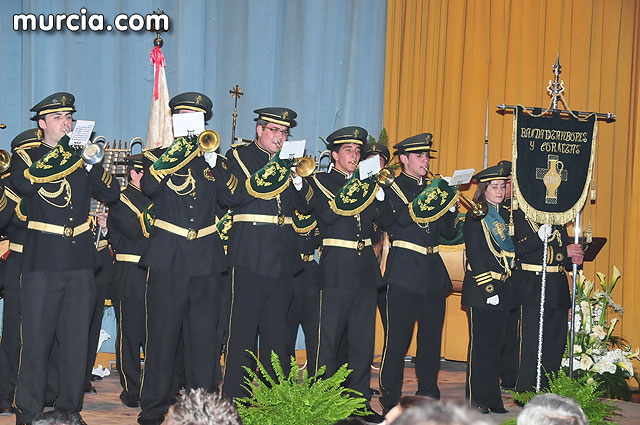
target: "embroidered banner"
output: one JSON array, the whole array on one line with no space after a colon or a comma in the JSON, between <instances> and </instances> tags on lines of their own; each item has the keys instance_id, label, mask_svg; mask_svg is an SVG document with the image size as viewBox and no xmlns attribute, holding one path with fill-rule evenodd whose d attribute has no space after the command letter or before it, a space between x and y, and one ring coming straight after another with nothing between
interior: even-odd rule
<instances>
[{"instance_id":1,"label":"embroidered banner","mask_svg":"<svg viewBox=\"0 0 640 425\"><path fill-rule=\"evenodd\" d=\"M519 105L514 115L513 136L513 193L518 205L528 218L538 223L546 223L562 225L574 219L576 215L583 207L589 191L595 154L597 127L595 113L585 119L562 117L558 114L545 114L537 115Z\"/></svg>"},{"instance_id":2,"label":"embroidered banner","mask_svg":"<svg viewBox=\"0 0 640 425\"><path fill-rule=\"evenodd\" d=\"M431 182L408 206L410 215L415 222L421 224L432 222L436 220L446 213L454 204L458 198L456 187L451 187L443 178L434 178Z\"/></svg>"}]
</instances>

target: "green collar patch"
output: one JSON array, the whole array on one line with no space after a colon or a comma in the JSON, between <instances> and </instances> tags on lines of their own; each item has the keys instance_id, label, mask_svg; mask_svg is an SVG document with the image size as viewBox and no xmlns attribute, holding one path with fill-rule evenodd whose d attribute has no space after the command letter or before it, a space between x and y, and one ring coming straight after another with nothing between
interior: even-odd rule
<instances>
[{"instance_id":1,"label":"green collar patch","mask_svg":"<svg viewBox=\"0 0 640 425\"><path fill-rule=\"evenodd\" d=\"M279 158L279 150L262 168L251 175L244 183L249 194L256 198L268 200L274 198L285 190L290 185L290 166L289 162Z\"/></svg>"},{"instance_id":2,"label":"green collar patch","mask_svg":"<svg viewBox=\"0 0 640 425\"><path fill-rule=\"evenodd\" d=\"M433 222L445 214L458 199L456 187L450 187L446 180L439 178L435 178L409 205L409 212L414 222L421 224Z\"/></svg>"},{"instance_id":3,"label":"green collar patch","mask_svg":"<svg viewBox=\"0 0 640 425\"><path fill-rule=\"evenodd\" d=\"M60 140L57 145L41 158L37 161L31 164L29 168L24 171L25 177L33 183L48 183L65 177L81 167L83 163L81 156L81 150L77 149L73 149L69 147L69 138L66 134Z\"/></svg>"},{"instance_id":4,"label":"green collar patch","mask_svg":"<svg viewBox=\"0 0 640 425\"><path fill-rule=\"evenodd\" d=\"M344 216L352 216L358 214L368 207L373 201L375 197L378 185L370 179L360 180L359 175L359 170L356 170L352 176L342 187L335 196L335 198L329 201L330 207L336 214Z\"/></svg>"}]
</instances>

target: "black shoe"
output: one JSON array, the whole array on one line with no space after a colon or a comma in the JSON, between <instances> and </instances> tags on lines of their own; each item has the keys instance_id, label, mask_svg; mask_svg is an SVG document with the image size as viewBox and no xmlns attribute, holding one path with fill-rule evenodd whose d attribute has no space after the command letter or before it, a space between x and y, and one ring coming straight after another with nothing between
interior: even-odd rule
<instances>
[{"instance_id":1,"label":"black shoe","mask_svg":"<svg viewBox=\"0 0 640 425\"><path fill-rule=\"evenodd\" d=\"M5 416L12 415L14 414L14 410L12 406L4 406L0 407L0 416Z\"/></svg>"},{"instance_id":2,"label":"black shoe","mask_svg":"<svg viewBox=\"0 0 640 425\"><path fill-rule=\"evenodd\" d=\"M51 400L46 400L44 404L44 407L55 407L56 399L49 399Z\"/></svg>"},{"instance_id":3,"label":"black shoe","mask_svg":"<svg viewBox=\"0 0 640 425\"><path fill-rule=\"evenodd\" d=\"M140 404L139 397L130 397L123 393L123 394L120 395L120 398L123 404L128 407L133 408L139 408Z\"/></svg>"},{"instance_id":4,"label":"black shoe","mask_svg":"<svg viewBox=\"0 0 640 425\"><path fill-rule=\"evenodd\" d=\"M485 414L489 414L489 409L485 407L478 406L477 408L476 406L476 410L478 413Z\"/></svg>"},{"instance_id":5,"label":"black shoe","mask_svg":"<svg viewBox=\"0 0 640 425\"><path fill-rule=\"evenodd\" d=\"M84 393L91 393L95 394L97 393L97 389L92 385L88 386L90 387L85 387Z\"/></svg>"},{"instance_id":6,"label":"black shoe","mask_svg":"<svg viewBox=\"0 0 640 425\"><path fill-rule=\"evenodd\" d=\"M93 374L91 374L90 379L90 381L99 381L103 379L101 376Z\"/></svg>"},{"instance_id":7,"label":"black shoe","mask_svg":"<svg viewBox=\"0 0 640 425\"><path fill-rule=\"evenodd\" d=\"M490 408L489 410L494 413L496 413L503 414L509 412L503 407L499 407L495 408Z\"/></svg>"},{"instance_id":8,"label":"black shoe","mask_svg":"<svg viewBox=\"0 0 640 425\"><path fill-rule=\"evenodd\" d=\"M152 419L148 419L138 418L137 421L140 425L161 425L164 419L164 417L160 418Z\"/></svg>"},{"instance_id":9,"label":"black shoe","mask_svg":"<svg viewBox=\"0 0 640 425\"><path fill-rule=\"evenodd\" d=\"M378 396L380 395L380 391L374 388L370 388L371 394L373 396Z\"/></svg>"},{"instance_id":10,"label":"black shoe","mask_svg":"<svg viewBox=\"0 0 640 425\"><path fill-rule=\"evenodd\" d=\"M382 423L384 420L384 416L383 416L372 410L368 410L368 414L364 416L358 416L358 417L366 422L375 424Z\"/></svg>"}]
</instances>

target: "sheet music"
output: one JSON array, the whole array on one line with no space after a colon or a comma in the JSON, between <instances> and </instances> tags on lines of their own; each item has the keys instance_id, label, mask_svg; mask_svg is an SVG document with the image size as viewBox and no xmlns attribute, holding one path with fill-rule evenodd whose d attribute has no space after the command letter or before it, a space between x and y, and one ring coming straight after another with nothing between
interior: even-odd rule
<instances>
[{"instance_id":1,"label":"sheet music","mask_svg":"<svg viewBox=\"0 0 640 425\"><path fill-rule=\"evenodd\" d=\"M279 158L284 159L299 158L304 156L304 152L306 144L306 139L304 140L290 140L284 141L282 147L280 151Z\"/></svg>"},{"instance_id":2,"label":"sheet music","mask_svg":"<svg viewBox=\"0 0 640 425\"><path fill-rule=\"evenodd\" d=\"M95 121L83 120L77 120L75 127L70 137L69 146L83 146L87 145L95 125Z\"/></svg>"},{"instance_id":3,"label":"sheet music","mask_svg":"<svg viewBox=\"0 0 640 425\"><path fill-rule=\"evenodd\" d=\"M204 112L193 111L195 112L175 114L172 118L173 123L174 137L183 137L191 135L198 135L204 131Z\"/></svg>"}]
</instances>

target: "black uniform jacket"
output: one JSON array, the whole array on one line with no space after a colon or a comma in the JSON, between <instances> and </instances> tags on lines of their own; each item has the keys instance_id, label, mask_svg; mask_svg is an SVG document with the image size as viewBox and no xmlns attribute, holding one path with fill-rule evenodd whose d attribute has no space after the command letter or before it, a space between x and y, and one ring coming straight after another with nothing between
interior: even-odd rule
<instances>
[{"instance_id":1,"label":"black uniform jacket","mask_svg":"<svg viewBox=\"0 0 640 425\"><path fill-rule=\"evenodd\" d=\"M222 272L224 262L215 255L216 236L212 234L192 240L159 228L156 220L162 220L183 229L201 230L215 224L216 202L220 199L227 203L232 203L233 194L228 184L234 178L230 172L224 157L218 155L215 167L211 168L202 156L197 156L171 175L166 176L159 181L150 173L149 169L153 162L148 151L144 158L143 165L145 171L141 180L142 191L152 200L156 223L151 230L149 244L140 261L141 265L193 276L204 276ZM167 149L155 149L149 153L158 158Z\"/></svg>"},{"instance_id":2,"label":"black uniform jacket","mask_svg":"<svg viewBox=\"0 0 640 425\"><path fill-rule=\"evenodd\" d=\"M329 201L348 180L348 176L334 168L328 173L318 173L309 180L313 190L311 205L317 217L321 235L323 239L336 239L353 242L363 241L372 238L374 220L384 227L390 226L393 219L390 203L386 200L382 202L376 200L360 213L353 216L344 216L336 214L329 206ZM362 250L332 246L323 246L320 261L320 270L319 281L320 289L331 288L353 289L360 288L375 288L383 285L379 266L372 245L367 245Z\"/></svg>"},{"instance_id":3,"label":"black uniform jacket","mask_svg":"<svg viewBox=\"0 0 640 425\"><path fill-rule=\"evenodd\" d=\"M488 229L484 231L481 220L474 219L471 212L467 212L463 229L466 250L467 266L463 283L462 296L462 305L478 308L489 308L510 311L514 306L511 280L504 266L504 260L511 268L513 256L506 260L502 259L499 261L494 253L502 253L501 249ZM509 223L509 211L501 206L499 212L505 223ZM486 303L486 300L495 295L499 295L499 304L494 306ZM509 238L506 228L503 233ZM495 206L488 204L488 208L495 208Z\"/></svg>"},{"instance_id":4,"label":"black uniform jacket","mask_svg":"<svg viewBox=\"0 0 640 425\"><path fill-rule=\"evenodd\" d=\"M408 205L423 191L426 186L425 182L408 175L402 172L395 180L392 186L384 190L393 208L394 221L389 231L389 235L392 246L390 250L386 266L385 281L389 284L396 285L424 295L440 295L445 294L452 289L451 281L442 259L438 253L425 255L412 250L393 246L394 241L404 241L423 247L437 247L441 235L448 239L455 237L456 232L455 223L458 214L448 211L436 221L426 224L418 224L411 218Z\"/></svg>"},{"instance_id":5,"label":"black uniform jacket","mask_svg":"<svg viewBox=\"0 0 640 425\"><path fill-rule=\"evenodd\" d=\"M145 251L148 245L149 239L144 233L141 215L151 201L142 193L141 189L130 183L121 193L119 201L109 206L108 229L109 240L116 256L118 294L138 300L144 300L146 270L138 266L138 263L131 261L117 261L117 255L124 255L141 256Z\"/></svg>"},{"instance_id":6,"label":"black uniform jacket","mask_svg":"<svg viewBox=\"0 0 640 425\"><path fill-rule=\"evenodd\" d=\"M276 224L238 221L234 220L230 233L228 248L228 259L231 266L241 266L258 274L274 278L291 278L299 269L300 262L294 258L298 254L295 245L295 232L289 223L282 226ZM281 215L291 218L295 209L305 213L309 208L305 197L309 192L309 186L305 181L300 191L296 190L292 182L279 196L279 203L277 198L268 200L256 198L246 193L245 186L246 179L265 165L270 159L270 154L254 142L249 144L232 148L227 153L229 166L238 179L238 190L244 191L241 199L237 199L233 212L234 217L239 214L276 216Z\"/></svg>"},{"instance_id":7,"label":"black uniform jacket","mask_svg":"<svg viewBox=\"0 0 640 425\"><path fill-rule=\"evenodd\" d=\"M31 183L24 175L25 169L48 153L52 149L48 145L42 143L32 147L17 147L12 159L10 180L18 195L22 196L28 216L28 220L60 226L76 227L88 221L91 196L106 203L116 201L121 190L118 181L110 176L102 166L94 165L89 172L83 165L59 181L47 183ZM27 229L24 250L22 272L39 271L69 271L95 268L95 251L92 231L86 231L78 235L67 237L57 234Z\"/></svg>"},{"instance_id":8,"label":"black uniform jacket","mask_svg":"<svg viewBox=\"0 0 640 425\"><path fill-rule=\"evenodd\" d=\"M15 213L15 208L19 201L19 197L12 188L9 178L3 178L2 183L6 185L4 189L4 193L6 205L0 213L3 217L3 225L0 227L2 236L6 236L10 242L10 254L3 263L1 268L2 278L0 281L0 286L19 289L19 276L21 272L23 250L26 237L26 233L25 229L26 223L19 219Z\"/></svg>"},{"instance_id":9,"label":"black uniform jacket","mask_svg":"<svg viewBox=\"0 0 640 425\"><path fill-rule=\"evenodd\" d=\"M299 270L298 274L305 272L305 281L303 285L298 280L294 284L294 292L301 293L305 291L310 287L317 289L318 271L318 263L314 260L315 250L320 247L322 239L317 225L308 232L303 234L299 233L296 236L296 244L298 253L295 260L299 262L298 268Z\"/></svg>"},{"instance_id":10,"label":"black uniform jacket","mask_svg":"<svg viewBox=\"0 0 640 425\"><path fill-rule=\"evenodd\" d=\"M514 289L518 295L519 302L523 304L535 304L539 305L540 301L542 273L522 270L523 264L542 265L544 244L537 234L540 224L529 221L521 210L515 210L513 214L515 229L514 245L515 243L517 268L514 277ZM572 268L572 261L567 255L567 245L573 243L569 237L565 226L552 225L552 235L548 243L548 250L547 263L548 267L562 267L568 271ZM570 297L568 280L565 272L547 272L545 290L545 306L551 308L570 308Z\"/></svg>"}]
</instances>

